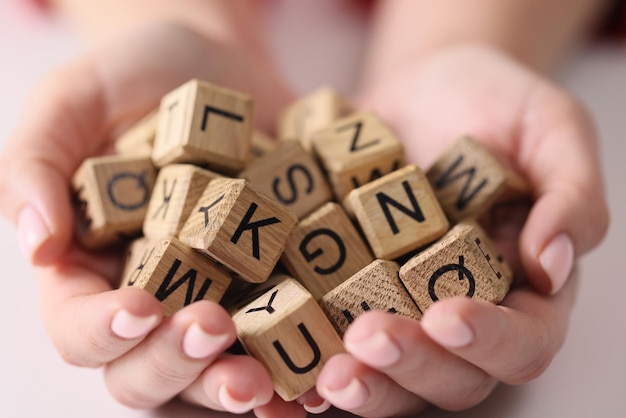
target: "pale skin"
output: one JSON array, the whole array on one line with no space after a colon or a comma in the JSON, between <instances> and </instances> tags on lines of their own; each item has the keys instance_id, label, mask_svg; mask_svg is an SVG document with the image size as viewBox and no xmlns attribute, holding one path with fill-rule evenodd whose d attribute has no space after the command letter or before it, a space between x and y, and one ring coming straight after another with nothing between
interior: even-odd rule
<instances>
[{"instance_id":1,"label":"pale skin","mask_svg":"<svg viewBox=\"0 0 626 418\"><path fill-rule=\"evenodd\" d=\"M116 135L152 108L163 94L194 76L249 92L260 102L259 127L270 130L280 109L295 98L271 62L252 6L242 7L242 2L181 1L177 2L140 0L120 2L58 0L58 7L82 26L96 45L83 57L54 73L39 86L23 120L1 157L0 211L17 225L23 252L37 268L45 326L62 357L73 365L104 368L106 383L116 400L133 407L151 408L177 397L211 409L238 412L253 410L260 417L304 416L303 402L309 410L328 403L361 416L374 417L416 413L431 404L456 411L470 407L486 398L498 382L523 383L541 374L562 344L576 291L575 260L598 244L606 232L608 217L594 129L587 112L569 95L539 74L586 29L601 6L595 1L564 2L476 0L447 5L448 1L417 2L404 0L380 2L372 28L373 36L355 103L378 112L405 141L408 160L426 168L444 147L462 134L472 134L527 178L535 198L529 212L490 229L513 263L524 273L524 284L510 293L500 307L460 298L441 301L427 311L421 323L375 311L361 316L352 324L344 339L348 354L334 357L323 371L314 390L289 404L274 396L269 378L262 366L251 357L220 355L236 339L233 322L218 304L201 302L190 305L165 321L155 298L137 289L114 290L121 262L120 256L86 253L71 238L73 224L68 182L82 159L107 151Z\"/></svg>"}]
</instances>

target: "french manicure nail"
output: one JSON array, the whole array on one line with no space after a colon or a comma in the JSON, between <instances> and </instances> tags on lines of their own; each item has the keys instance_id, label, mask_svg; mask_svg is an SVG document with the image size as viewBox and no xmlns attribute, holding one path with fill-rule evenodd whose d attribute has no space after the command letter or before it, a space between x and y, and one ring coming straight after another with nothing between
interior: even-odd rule
<instances>
[{"instance_id":1,"label":"french manicure nail","mask_svg":"<svg viewBox=\"0 0 626 418\"><path fill-rule=\"evenodd\" d=\"M326 412L329 408L330 410L331 405L327 400L323 400L322 404L316 405L310 405L306 403L303 406L305 410L309 413L314 414L320 414Z\"/></svg>"},{"instance_id":2,"label":"french manicure nail","mask_svg":"<svg viewBox=\"0 0 626 418\"><path fill-rule=\"evenodd\" d=\"M335 405L343 409L349 410L358 408L364 404L369 397L369 392L363 383L358 378L353 378L345 387L334 389L324 386L320 388L321 395Z\"/></svg>"},{"instance_id":3,"label":"french manicure nail","mask_svg":"<svg viewBox=\"0 0 626 418\"><path fill-rule=\"evenodd\" d=\"M210 334L206 332L196 323L189 326L183 338L183 351L188 356L195 359L201 359L217 353L220 348L223 348L229 336L225 334L219 335Z\"/></svg>"},{"instance_id":4,"label":"french manicure nail","mask_svg":"<svg viewBox=\"0 0 626 418\"><path fill-rule=\"evenodd\" d=\"M551 294L555 294L562 288L570 274L573 267L574 259L574 249L572 241L567 234L561 233L548 244L539 256L539 261L542 267L549 277L551 282Z\"/></svg>"},{"instance_id":5,"label":"french manicure nail","mask_svg":"<svg viewBox=\"0 0 626 418\"><path fill-rule=\"evenodd\" d=\"M243 401L235 399L226 385L222 384L218 391L218 400L221 405L229 412L237 414L245 413L251 410L257 406L257 398L253 397L247 401Z\"/></svg>"},{"instance_id":6,"label":"french manicure nail","mask_svg":"<svg viewBox=\"0 0 626 418\"><path fill-rule=\"evenodd\" d=\"M457 315L441 315L433 318L429 316L425 316L422 321L422 327L433 340L444 347L454 348L458 348L466 346L470 344L474 338L473 332L467 324Z\"/></svg>"},{"instance_id":7,"label":"french manicure nail","mask_svg":"<svg viewBox=\"0 0 626 418\"><path fill-rule=\"evenodd\" d=\"M131 314L126 309L120 309L115 315L112 321L111 326L112 331L118 336L125 339L135 339L147 335L158 323L158 315L153 315L146 317L142 317Z\"/></svg>"},{"instance_id":8,"label":"french manicure nail","mask_svg":"<svg viewBox=\"0 0 626 418\"><path fill-rule=\"evenodd\" d=\"M50 229L39 212L31 205L28 205L21 210L18 218L17 225L19 242L20 248L25 258L32 262L35 254L41 246L51 235Z\"/></svg>"},{"instance_id":9,"label":"french manicure nail","mask_svg":"<svg viewBox=\"0 0 626 418\"><path fill-rule=\"evenodd\" d=\"M400 360L402 353L396 342L389 336L387 332L381 330L363 339L355 341L352 339L346 339L345 344L348 351L352 353L357 353L358 358L365 362L370 366L377 367L387 367L392 365Z\"/></svg>"}]
</instances>

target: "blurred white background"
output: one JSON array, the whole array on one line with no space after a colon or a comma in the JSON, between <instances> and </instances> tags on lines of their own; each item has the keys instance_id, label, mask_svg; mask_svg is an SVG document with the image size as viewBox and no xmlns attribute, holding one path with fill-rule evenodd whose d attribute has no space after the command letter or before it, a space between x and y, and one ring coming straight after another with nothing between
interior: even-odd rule
<instances>
[{"instance_id":1,"label":"blurred white background","mask_svg":"<svg viewBox=\"0 0 626 418\"><path fill-rule=\"evenodd\" d=\"M537 380L518 387L501 387L482 405L460 414L431 410L425 417L508 417L517 418L540 417L623 417L626 410L626 329L623 310L626 292L626 278L621 278L621 262L624 256L619 236L626 237L626 223L620 218L626 211L626 195L624 191L626 140L626 40L623 46L597 46L585 51L566 69L561 78L588 106L595 116L603 143L603 156L613 224L608 237L599 248L583 260L581 287L566 343L548 371ZM3 262L0 310L0 417L94 418L105 417L220 417L229 415L204 411L175 403L155 411L134 411L117 404L109 397L98 370L79 369L62 363L46 336L39 320L37 287L32 271L20 255L13 227L3 219L0 223L0 258ZM327 15L333 0L320 0L315 2L286 1L287 7L271 19L272 42L276 45L278 57L298 91L305 93L323 84L331 84L345 91L349 90L352 68L348 65L337 67L328 57L337 57L337 62L356 62L363 28L358 15ZM81 51L83 45L61 24L17 7L12 0L0 0L0 146L4 145L15 127L31 90L40 77ZM347 416L332 411L324 416ZM325 30L316 30L322 21Z\"/></svg>"}]
</instances>

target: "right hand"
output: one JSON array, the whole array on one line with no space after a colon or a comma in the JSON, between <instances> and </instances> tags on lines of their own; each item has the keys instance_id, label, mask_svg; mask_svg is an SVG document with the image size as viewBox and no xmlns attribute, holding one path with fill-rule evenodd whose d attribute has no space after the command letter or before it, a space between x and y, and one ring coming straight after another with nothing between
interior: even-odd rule
<instances>
[{"instance_id":1,"label":"right hand","mask_svg":"<svg viewBox=\"0 0 626 418\"><path fill-rule=\"evenodd\" d=\"M260 363L248 356L226 356L221 353L236 340L235 326L229 315L218 304L201 301L188 306L168 319L163 319L161 306L153 296L135 288L116 289L123 257L121 253L106 254L86 251L73 240L74 214L71 204L69 184L74 172L84 159L108 152L115 138L135 121L155 107L164 94L192 78L199 78L261 97L263 101L257 112L257 126L263 130L272 127L280 108L291 100L290 93L273 73L263 66L249 61L243 52L212 43L197 33L179 25L160 23L129 33L102 46L51 75L38 86L15 134L0 157L0 213L15 224L24 254L35 267L41 290L42 312L46 329L60 354L70 364L87 367L104 366L106 383L113 396L122 403L137 408L156 407L175 397L212 409L240 413L262 406L265 416L279 416L287 410L290 417L304 416L304 410L296 403L285 404L274 396L270 377Z\"/></svg>"}]
</instances>

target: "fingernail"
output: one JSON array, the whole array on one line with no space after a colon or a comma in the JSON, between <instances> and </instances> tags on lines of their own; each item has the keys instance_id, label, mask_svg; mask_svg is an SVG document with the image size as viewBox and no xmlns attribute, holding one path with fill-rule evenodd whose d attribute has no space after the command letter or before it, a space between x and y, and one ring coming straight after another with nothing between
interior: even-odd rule
<instances>
[{"instance_id":1,"label":"fingernail","mask_svg":"<svg viewBox=\"0 0 626 418\"><path fill-rule=\"evenodd\" d=\"M358 378L353 378L345 387L334 389L324 386L320 388L321 395L335 405L343 409L349 410L359 408L366 402L369 397L369 392L362 382Z\"/></svg>"},{"instance_id":2,"label":"fingernail","mask_svg":"<svg viewBox=\"0 0 626 418\"><path fill-rule=\"evenodd\" d=\"M23 254L31 263L35 254L41 246L51 235L50 229L43 219L39 212L30 204L23 208L18 217L17 225L19 242L20 248Z\"/></svg>"},{"instance_id":3,"label":"fingernail","mask_svg":"<svg viewBox=\"0 0 626 418\"><path fill-rule=\"evenodd\" d=\"M539 256L539 260L542 267L549 277L551 282L551 294L555 294L563 287L569 276L573 267L574 259L574 249L572 241L567 234L561 233L548 244Z\"/></svg>"},{"instance_id":4,"label":"fingernail","mask_svg":"<svg viewBox=\"0 0 626 418\"><path fill-rule=\"evenodd\" d=\"M223 348L229 336L225 334L217 335L207 333L196 323L189 326L183 338L183 351L188 356L195 359L201 359L217 353L220 348Z\"/></svg>"},{"instance_id":5,"label":"fingernail","mask_svg":"<svg viewBox=\"0 0 626 418\"><path fill-rule=\"evenodd\" d=\"M458 348L466 346L470 344L474 338L473 332L467 324L457 315L450 315L440 316L433 318L427 315L422 320L422 327L433 340L444 347L454 348Z\"/></svg>"},{"instance_id":6,"label":"fingernail","mask_svg":"<svg viewBox=\"0 0 626 418\"><path fill-rule=\"evenodd\" d=\"M327 400L323 400L321 404L317 405L312 405L306 404L308 403L303 404L304 409L309 413L314 414L320 414L326 412L329 408L330 410L331 405Z\"/></svg>"},{"instance_id":7,"label":"fingernail","mask_svg":"<svg viewBox=\"0 0 626 418\"><path fill-rule=\"evenodd\" d=\"M359 358L370 366L377 367L387 367L392 365L400 360L402 353L397 343L384 331L378 331L372 335L356 340L353 338L346 339L345 344L347 350L351 353L357 353Z\"/></svg>"},{"instance_id":8,"label":"fingernail","mask_svg":"<svg viewBox=\"0 0 626 418\"><path fill-rule=\"evenodd\" d=\"M159 319L157 315L153 315L146 317L135 316L124 309L122 309L116 313L111 324L112 331L118 336L125 339L135 339L147 335L157 324Z\"/></svg>"},{"instance_id":9,"label":"fingernail","mask_svg":"<svg viewBox=\"0 0 626 418\"><path fill-rule=\"evenodd\" d=\"M255 397L249 400L245 401L238 400L233 397L230 391L227 386L223 384L220 387L218 391L218 400L221 405L229 412L237 414L245 413L251 410L257 406L257 398Z\"/></svg>"}]
</instances>

